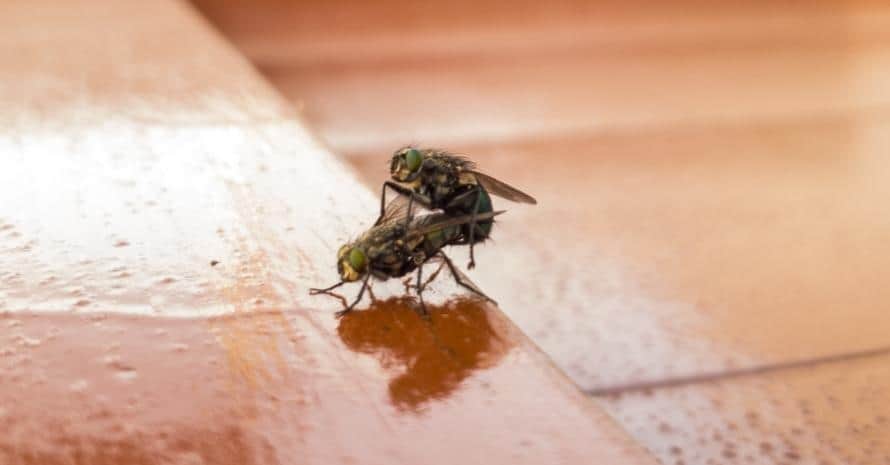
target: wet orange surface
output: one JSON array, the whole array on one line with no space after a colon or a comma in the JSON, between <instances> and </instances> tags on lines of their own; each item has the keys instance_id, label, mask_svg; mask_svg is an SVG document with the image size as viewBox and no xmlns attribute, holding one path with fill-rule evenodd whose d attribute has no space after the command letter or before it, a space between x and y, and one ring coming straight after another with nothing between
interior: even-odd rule
<instances>
[{"instance_id":1,"label":"wet orange surface","mask_svg":"<svg viewBox=\"0 0 890 465\"><path fill-rule=\"evenodd\" d=\"M389 395L394 404L401 409L419 411L430 401L447 398L469 377L477 370L495 366L508 351L512 341L501 336L490 323L485 306L471 299L457 299L443 306L429 307L429 321L418 316L415 299L391 298L385 301L376 301L364 311L348 313L340 321L337 331L343 343L354 351L373 355L378 358L382 366L403 372L389 383Z\"/></svg>"},{"instance_id":2,"label":"wet orange surface","mask_svg":"<svg viewBox=\"0 0 890 465\"><path fill-rule=\"evenodd\" d=\"M209 318L175 318L110 314L11 313L0 318L4 330L0 358L0 420L4 433L0 439L0 464L120 464L203 463L226 464L331 463L451 463L455 460L474 460L482 450L491 461L581 463L593 456L623 462L643 459L640 453L617 430L599 437L599 446L587 445L590 430L599 428L587 402L551 370L540 370L543 359L527 347L511 347L520 336L505 321L490 318L490 310L469 300L431 309L432 321L422 320L410 305L391 299L339 321L309 312L268 310Z\"/></svg>"},{"instance_id":3,"label":"wet orange surface","mask_svg":"<svg viewBox=\"0 0 890 465\"><path fill-rule=\"evenodd\" d=\"M744 377L603 397L602 404L664 463L669 465L719 463L724 464L760 463L769 464L869 465L890 463L890 358L885 355L809 366Z\"/></svg>"},{"instance_id":4,"label":"wet orange surface","mask_svg":"<svg viewBox=\"0 0 890 465\"><path fill-rule=\"evenodd\" d=\"M763 1L717 6L704 2L407 2L395 0L371 6L348 2L245 2L199 0L204 11L297 107L322 139L356 167L368 187L380 186L389 152L406 143L440 146L471 156L483 170L528 191L540 200L535 208L496 202L510 212L500 217L493 244L478 248L473 278L500 303L513 320L664 463L678 465L732 463L888 463L886 383L880 365L890 347L885 270L890 269L887 148L890 144L886 83L890 74L890 11L885 2L853 1L799 2Z\"/></svg>"},{"instance_id":5,"label":"wet orange surface","mask_svg":"<svg viewBox=\"0 0 890 465\"><path fill-rule=\"evenodd\" d=\"M430 293L431 319L421 320L410 301L388 298L402 294L401 282L374 285L379 301L337 321L337 300L307 295L308 288L334 280L336 247L372 222L377 199L339 162L324 149L256 73L182 2L62 2L46 0L0 6L4 83L0 154L0 370L0 461L3 465L438 463L544 463L652 463L652 459L542 355L496 308L458 297L456 286L441 278Z\"/></svg>"},{"instance_id":6,"label":"wet orange surface","mask_svg":"<svg viewBox=\"0 0 890 465\"><path fill-rule=\"evenodd\" d=\"M502 303L513 319L582 386L593 391L638 383L874 349L890 345L883 303L889 298L881 279L888 266L886 197L887 97L889 10L879 2L824 2L807 6L790 2L753 2L745 6L710 9L689 1L658 6L561 2L554 8L523 4L510 9L495 1L418 7L355 9L345 1L308 14L306 5L272 3L248 14L233 1L208 13L288 96L300 105L311 126L358 168L368 186L378 186L387 175L383 166L391 149L407 142L440 145L469 155L487 172L522 187L540 200L538 207L496 204L509 209L494 236L496 245L479 248L480 266L472 276ZM492 29L486 24L490 11L508 11ZM292 30L285 26L299 18L304 27ZM240 13L252 15L257 22L238 21Z\"/></svg>"}]
</instances>

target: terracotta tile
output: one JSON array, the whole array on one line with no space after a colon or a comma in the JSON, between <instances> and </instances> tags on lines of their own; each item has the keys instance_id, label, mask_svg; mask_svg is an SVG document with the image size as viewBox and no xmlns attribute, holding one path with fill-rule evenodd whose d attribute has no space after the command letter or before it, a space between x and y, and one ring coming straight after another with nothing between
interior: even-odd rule
<instances>
[{"instance_id":1,"label":"terracotta tile","mask_svg":"<svg viewBox=\"0 0 890 465\"><path fill-rule=\"evenodd\" d=\"M269 79L299 104L310 123L334 149L347 153L370 150L384 151L411 142L452 146L606 133L657 130L676 127L773 123L846 116L879 111L890 103L882 85L890 76L890 47L836 44L817 47L739 50L729 54L720 48L662 53L630 51L623 53L596 50L473 60L455 57L404 64L376 63L351 66L267 69Z\"/></svg>"},{"instance_id":2,"label":"terracotta tile","mask_svg":"<svg viewBox=\"0 0 890 465\"><path fill-rule=\"evenodd\" d=\"M648 380L714 372L888 346L883 271L888 265L885 237L888 233L884 156L889 126L878 120L840 120L798 125L678 131L463 147L484 170L536 195L540 204L531 208L496 201L496 207L511 210L500 218L492 244L478 248L479 267L471 275L500 302L511 317L584 388L597 389ZM377 154L354 158L371 186L383 180Z\"/></svg>"},{"instance_id":3,"label":"terracotta tile","mask_svg":"<svg viewBox=\"0 0 890 465\"><path fill-rule=\"evenodd\" d=\"M770 464L811 463L816 464L880 464L890 462L890 398L890 379L887 355L784 370L759 375L599 398L601 404L606 408L665 464L747 463Z\"/></svg>"},{"instance_id":4,"label":"terracotta tile","mask_svg":"<svg viewBox=\"0 0 890 465\"><path fill-rule=\"evenodd\" d=\"M566 49L588 49L620 53L629 49L659 52L689 49L792 46L818 46L835 43L869 43L885 40L890 10L880 1L820 1L806 2L757 0L741 3L715 5L697 0L674 0L666 2L557 0L545 3L526 0L463 0L416 3L402 0L383 0L371 3L348 1L196 0L192 2L252 60L262 67L294 67L382 62L395 64L457 56L472 59L514 58L519 55L564 53Z\"/></svg>"},{"instance_id":5,"label":"terracotta tile","mask_svg":"<svg viewBox=\"0 0 890 465\"><path fill-rule=\"evenodd\" d=\"M553 2L430 2L420 5L394 0L365 7L349 2L298 3L201 0L197 2L281 90L303 109L308 120L337 151L386 150L410 140L446 146L568 134L694 124L747 123L830 116L872 110L888 104L883 88L888 72L887 31L890 24L890 10L877 2L824 2L804 5L791 2L748 2L743 5L704 8L695 2Z\"/></svg>"},{"instance_id":6,"label":"terracotta tile","mask_svg":"<svg viewBox=\"0 0 890 465\"><path fill-rule=\"evenodd\" d=\"M0 463L12 465L195 464L402 463L490 463L654 463L650 456L585 396L494 307L446 293L430 300L431 320L421 319L410 300L383 299L337 321L332 312L340 307L334 299L308 296L308 288L334 281L336 248L374 220L376 198L296 120L286 106L191 10L177 2L67 2L41 1L3 5L4 75L18 78L12 89L4 88L0 137L0 396ZM400 282L378 287L382 298L388 288L401 294Z\"/></svg>"},{"instance_id":7,"label":"terracotta tile","mask_svg":"<svg viewBox=\"0 0 890 465\"><path fill-rule=\"evenodd\" d=\"M394 33L383 9L349 10L341 3L304 18L304 46L282 42L299 6L254 13L273 28L271 34L237 20L237 2L213 11L212 2L202 2L288 96L301 105L310 124L353 162L369 186L379 186L386 175L385 161L391 149L408 142L443 146L473 156L487 172L524 188L541 200L536 208L497 203L510 210L495 233L495 244L480 248L480 268L472 274L500 302L518 324L580 384L591 390L700 373L711 373L883 347L889 343L883 313L887 223L884 154L887 143L885 75L889 69L887 40L878 25L888 19L886 8L874 3L827 2L805 8L791 3L760 2L726 9L690 9L688 3L665 4L658 9L608 4L595 12L576 5L533 15L534 5L519 5L486 37L479 18L498 3L476 3L448 17L453 35L436 35L441 6L392 13L407 25ZM313 23L327 18L344 31L329 36ZM550 42L532 42L558 25L565 29Z\"/></svg>"},{"instance_id":8,"label":"terracotta tile","mask_svg":"<svg viewBox=\"0 0 890 465\"><path fill-rule=\"evenodd\" d=\"M66 12L59 12L58 2L39 0L34 2L6 3L0 7L4 27L0 31L0 57L4 58L0 72L1 131L20 132L54 124L63 128L79 124L112 128L120 122L140 122L161 125L184 125L265 120L292 114L291 110L279 100L272 89L255 75L249 64L212 31L205 28L195 30L194 12L185 2L165 7L166 13L158 14L154 5L133 1L112 2L108 1L72 0ZM224 70L238 71L234 75Z\"/></svg>"}]
</instances>

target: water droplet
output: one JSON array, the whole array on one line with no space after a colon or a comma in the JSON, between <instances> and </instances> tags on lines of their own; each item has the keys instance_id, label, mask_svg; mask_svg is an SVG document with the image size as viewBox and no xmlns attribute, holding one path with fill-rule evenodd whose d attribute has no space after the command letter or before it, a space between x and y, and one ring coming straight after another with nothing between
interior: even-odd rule
<instances>
[{"instance_id":1,"label":"water droplet","mask_svg":"<svg viewBox=\"0 0 890 465\"><path fill-rule=\"evenodd\" d=\"M116 371L114 374L115 377L123 381L130 381L138 377L138 375L134 367L130 366L123 362L119 356L115 355L109 355L103 358L103 362L110 368Z\"/></svg>"},{"instance_id":2,"label":"water droplet","mask_svg":"<svg viewBox=\"0 0 890 465\"><path fill-rule=\"evenodd\" d=\"M123 370L115 373L114 376L120 380L129 382L137 378L139 376L135 370Z\"/></svg>"},{"instance_id":3,"label":"water droplet","mask_svg":"<svg viewBox=\"0 0 890 465\"><path fill-rule=\"evenodd\" d=\"M108 366L117 370L126 371L132 371L135 369L128 365L123 362L120 356L116 355L108 355L103 358L103 362Z\"/></svg>"},{"instance_id":4,"label":"water droplet","mask_svg":"<svg viewBox=\"0 0 890 465\"><path fill-rule=\"evenodd\" d=\"M40 339L32 338L27 337L22 335L18 335L16 339L19 345L26 347L36 347L40 345L42 341Z\"/></svg>"},{"instance_id":5,"label":"water droplet","mask_svg":"<svg viewBox=\"0 0 890 465\"><path fill-rule=\"evenodd\" d=\"M187 351L190 347L186 344L182 343L175 343L170 346L170 347L172 351L177 352L183 352Z\"/></svg>"},{"instance_id":6,"label":"water droplet","mask_svg":"<svg viewBox=\"0 0 890 465\"><path fill-rule=\"evenodd\" d=\"M73 392L84 392L88 388L89 384L86 380L81 379L70 384L69 389Z\"/></svg>"},{"instance_id":7,"label":"water droplet","mask_svg":"<svg viewBox=\"0 0 890 465\"><path fill-rule=\"evenodd\" d=\"M149 299L149 304L155 312L159 312L163 310L167 302L167 298L163 295L159 294L153 294Z\"/></svg>"}]
</instances>

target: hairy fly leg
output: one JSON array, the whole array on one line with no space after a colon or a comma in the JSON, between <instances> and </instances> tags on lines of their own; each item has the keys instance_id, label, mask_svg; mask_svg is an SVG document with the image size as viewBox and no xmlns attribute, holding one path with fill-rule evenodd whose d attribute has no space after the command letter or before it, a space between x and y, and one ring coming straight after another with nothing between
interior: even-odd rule
<instances>
[{"instance_id":1,"label":"hairy fly leg","mask_svg":"<svg viewBox=\"0 0 890 465\"><path fill-rule=\"evenodd\" d=\"M343 310L336 312L335 315L338 319L351 311L360 302L363 296L365 291L369 286L368 282L370 277L370 274L364 277L362 282L362 286L357 296L353 302Z\"/></svg>"},{"instance_id":2,"label":"hairy fly leg","mask_svg":"<svg viewBox=\"0 0 890 465\"><path fill-rule=\"evenodd\" d=\"M456 282L461 286L475 294L483 298L496 305L497 305L497 302L490 298L479 289L465 276L460 272L447 255L443 252L439 252L439 255L443 258Z\"/></svg>"}]
</instances>

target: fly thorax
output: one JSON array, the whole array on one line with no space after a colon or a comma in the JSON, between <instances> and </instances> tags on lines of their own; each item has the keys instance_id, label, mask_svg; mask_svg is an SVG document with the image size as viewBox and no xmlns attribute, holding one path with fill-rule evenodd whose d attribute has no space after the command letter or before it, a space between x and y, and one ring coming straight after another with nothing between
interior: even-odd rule
<instances>
[{"instance_id":1,"label":"fly thorax","mask_svg":"<svg viewBox=\"0 0 890 465\"><path fill-rule=\"evenodd\" d=\"M443 175L436 181L434 192L432 197L436 198L438 204L442 205L454 196L459 187L456 182L456 178L452 176Z\"/></svg>"},{"instance_id":2,"label":"fly thorax","mask_svg":"<svg viewBox=\"0 0 890 465\"><path fill-rule=\"evenodd\" d=\"M402 183L412 190L416 192L419 192L422 187L423 183L422 181L422 177L417 177L417 178L409 182Z\"/></svg>"},{"instance_id":3,"label":"fly thorax","mask_svg":"<svg viewBox=\"0 0 890 465\"><path fill-rule=\"evenodd\" d=\"M461 171L458 176L458 183L462 185L477 185L477 180L475 176L472 172L466 171Z\"/></svg>"}]
</instances>

